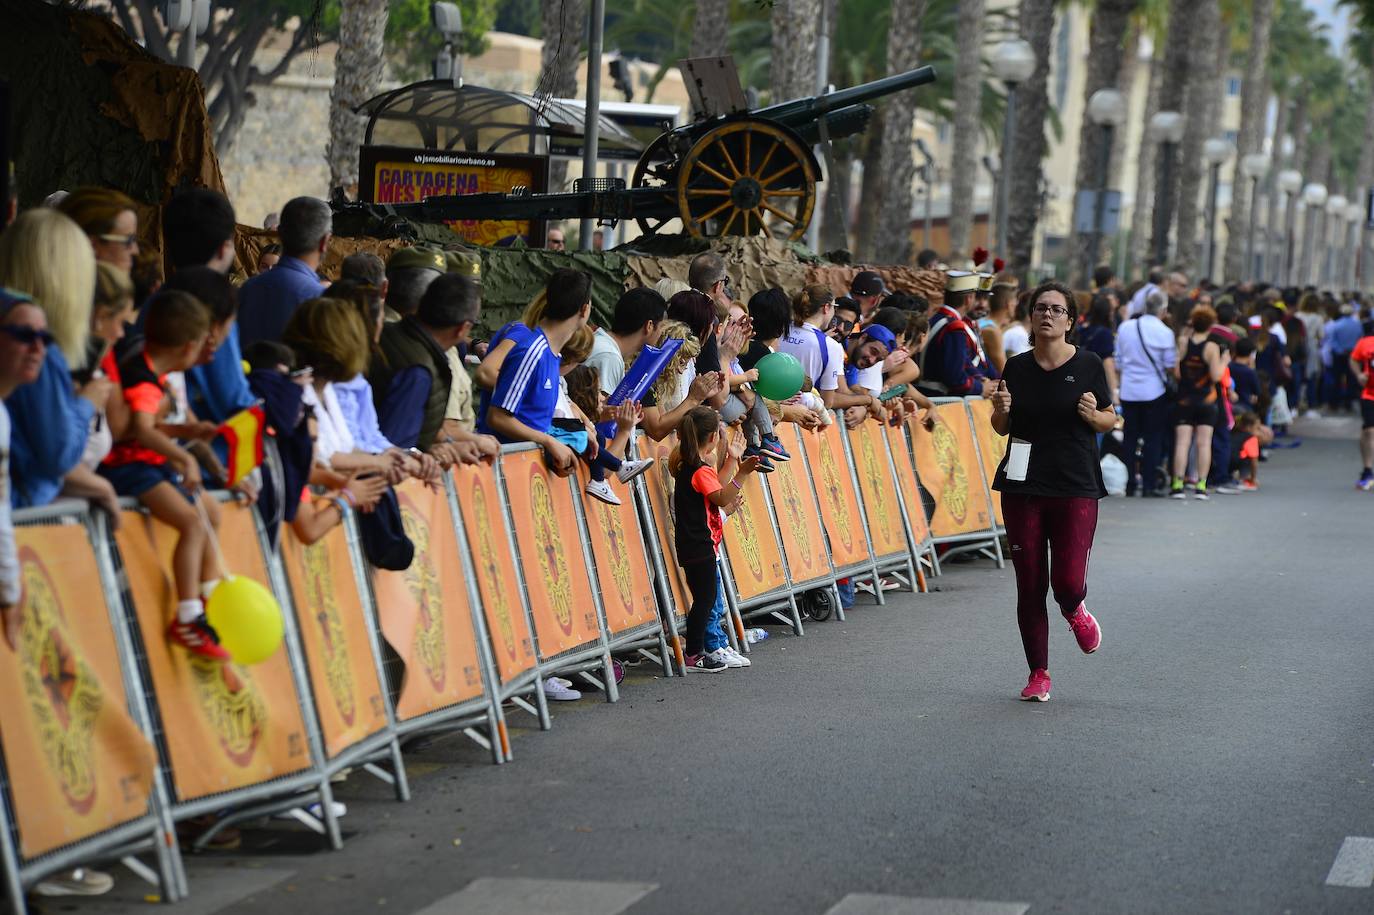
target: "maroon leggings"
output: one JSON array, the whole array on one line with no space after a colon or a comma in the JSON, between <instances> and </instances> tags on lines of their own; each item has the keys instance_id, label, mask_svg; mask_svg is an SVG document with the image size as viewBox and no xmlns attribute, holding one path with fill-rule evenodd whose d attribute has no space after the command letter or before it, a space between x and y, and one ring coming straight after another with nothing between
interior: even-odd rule
<instances>
[{"instance_id":1,"label":"maroon leggings","mask_svg":"<svg viewBox=\"0 0 1374 915\"><path fill-rule=\"evenodd\" d=\"M1047 497L1002 493L1003 512L1017 583L1017 617L1027 661L1031 670L1048 669L1048 620L1046 604L1047 591L1052 588L1056 602L1065 616L1072 615L1087 594L1086 575L1098 514L1098 500L1085 497Z\"/></svg>"}]
</instances>

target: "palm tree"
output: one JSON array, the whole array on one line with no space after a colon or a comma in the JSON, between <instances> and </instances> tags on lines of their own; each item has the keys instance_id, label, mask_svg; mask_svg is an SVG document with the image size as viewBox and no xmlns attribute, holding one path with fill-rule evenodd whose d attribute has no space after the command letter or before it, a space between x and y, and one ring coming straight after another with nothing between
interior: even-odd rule
<instances>
[{"instance_id":1,"label":"palm tree","mask_svg":"<svg viewBox=\"0 0 1374 915\"><path fill-rule=\"evenodd\" d=\"M770 79L773 101L780 101L814 95L817 87L817 57L818 27L821 17L821 0L774 0L772 14L772 53L770 65Z\"/></svg>"},{"instance_id":2,"label":"palm tree","mask_svg":"<svg viewBox=\"0 0 1374 915\"><path fill-rule=\"evenodd\" d=\"M1246 62L1241 89L1241 106L1236 155L1237 164L1246 156L1261 151L1269 93L1268 66L1275 0L1253 0L1249 14ZM1251 201L1251 181L1239 176L1232 184L1231 208L1227 224L1228 242L1225 255L1224 276L1230 279L1243 280L1249 278L1254 264L1243 264L1249 232Z\"/></svg>"},{"instance_id":3,"label":"palm tree","mask_svg":"<svg viewBox=\"0 0 1374 915\"><path fill-rule=\"evenodd\" d=\"M1199 198L1208 168L1202 157L1203 143L1215 133L1223 89L1222 75L1223 49L1228 46L1229 34L1223 22L1219 0L1196 0L1188 26L1193 32L1192 56L1185 101L1185 133L1179 148L1177 223L1175 241L1177 268L1191 277L1199 264L1197 237L1200 213Z\"/></svg>"},{"instance_id":4,"label":"palm tree","mask_svg":"<svg viewBox=\"0 0 1374 915\"><path fill-rule=\"evenodd\" d=\"M881 138L877 171L881 189L877 195L878 209L872 255L878 263L903 264L910 261L910 223L913 198L912 185L915 175L912 134L918 99L915 92L904 92L888 100L884 106ZM896 73L919 66L921 57L920 28L929 0L892 0L887 49L888 71Z\"/></svg>"},{"instance_id":5,"label":"palm tree","mask_svg":"<svg viewBox=\"0 0 1374 915\"><path fill-rule=\"evenodd\" d=\"M1159 101L1162 87L1163 65L1159 58L1151 56L1146 73L1147 83L1146 103L1137 150L1136 188L1134 192L1127 261L1129 275L1143 277L1153 259L1153 249L1149 247L1152 221L1158 145L1150 135L1149 124L1156 113L1160 110Z\"/></svg>"},{"instance_id":6,"label":"palm tree","mask_svg":"<svg viewBox=\"0 0 1374 915\"><path fill-rule=\"evenodd\" d=\"M1195 32L1192 20L1193 0L1170 0L1168 19L1168 35L1165 45L1164 64L1157 111L1182 112L1187 94L1190 66L1193 62L1192 45ZM1178 160L1178 150L1172 150L1172 162L1168 163L1171 181L1157 181L1154 190L1154 214L1150 248L1153 258L1168 252L1168 243L1178 199L1178 168L1174 167ZM1203 0L1212 3L1216 0Z\"/></svg>"},{"instance_id":7,"label":"palm tree","mask_svg":"<svg viewBox=\"0 0 1374 915\"><path fill-rule=\"evenodd\" d=\"M1124 63L1133 62L1134 55L1122 52L1131 18L1138 5L1138 0L1098 0L1093 9L1084 90L1085 110L1079 133L1079 152L1076 172L1074 200L1078 200L1082 191L1108 187L1110 176L1101 174L1102 147L1107 134L1087 117L1086 103L1099 89L1112 88L1122 90L1121 77ZM1073 234L1069 247L1075 264L1081 262L1088 248L1093 248L1086 262L1095 265L1101 260L1101 245L1094 246L1091 236L1080 237ZM1123 148L1125 137L1116 137L1115 150ZM1086 284L1091 277L1081 277L1080 281Z\"/></svg>"},{"instance_id":8,"label":"palm tree","mask_svg":"<svg viewBox=\"0 0 1374 915\"><path fill-rule=\"evenodd\" d=\"M730 0L696 0L694 13L690 51L692 57L711 57L725 55L728 51Z\"/></svg>"},{"instance_id":9,"label":"palm tree","mask_svg":"<svg viewBox=\"0 0 1374 915\"><path fill-rule=\"evenodd\" d=\"M544 38L541 53L541 69L536 95L559 98L566 98L575 94L577 86L577 72L580 59L580 48L588 13L586 0L541 0L541 27ZM552 160L549 166L549 190L555 192L562 191L566 178L567 164L561 160Z\"/></svg>"},{"instance_id":10,"label":"palm tree","mask_svg":"<svg viewBox=\"0 0 1374 915\"><path fill-rule=\"evenodd\" d=\"M956 58L954 62L954 96L952 162L952 175L950 184L949 255L966 256L971 248L970 239L974 213L974 186L977 173L977 148L982 80L981 50L984 21L984 0L958 0L956 35ZM1029 113L1022 119L1029 120Z\"/></svg>"},{"instance_id":11,"label":"palm tree","mask_svg":"<svg viewBox=\"0 0 1374 915\"><path fill-rule=\"evenodd\" d=\"M1055 13L1055 0L1020 0L1020 33L1034 51L1036 59L1035 69L1028 80L1017 87L1017 114L1009 161L1002 164L1009 183L1009 212L998 217L1007 219L1007 238L1009 250L1003 254L1011 271L1020 276L1027 275L1032 261L1035 232L1040 212L1040 181L1047 144L1045 132L1049 111L1048 90L1049 58Z\"/></svg>"},{"instance_id":12,"label":"palm tree","mask_svg":"<svg viewBox=\"0 0 1374 915\"><path fill-rule=\"evenodd\" d=\"M339 15L339 41L335 59L335 77L330 96L330 135L326 155L330 171L330 187L354 188L358 182L358 151L363 142L366 119L354 113L356 107L374 96L380 87L384 66L384 39L388 18L388 0L342 0Z\"/></svg>"}]
</instances>

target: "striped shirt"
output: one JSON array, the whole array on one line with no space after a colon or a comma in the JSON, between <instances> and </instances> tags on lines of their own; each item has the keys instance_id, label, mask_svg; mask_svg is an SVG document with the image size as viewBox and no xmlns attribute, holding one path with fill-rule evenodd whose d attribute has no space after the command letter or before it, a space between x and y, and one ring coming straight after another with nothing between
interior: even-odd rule
<instances>
[{"instance_id":1,"label":"striped shirt","mask_svg":"<svg viewBox=\"0 0 1374 915\"><path fill-rule=\"evenodd\" d=\"M480 432L494 434L488 423L489 408L493 405L509 413L535 432L546 432L551 428L554 410L558 400L560 359L550 348L548 341L542 330L529 328L517 322L504 330L505 338L513 340L514 346L503 361L496 385L489 398L483 398L483 408L477 425Z\"/></svg>"}]
</instances>

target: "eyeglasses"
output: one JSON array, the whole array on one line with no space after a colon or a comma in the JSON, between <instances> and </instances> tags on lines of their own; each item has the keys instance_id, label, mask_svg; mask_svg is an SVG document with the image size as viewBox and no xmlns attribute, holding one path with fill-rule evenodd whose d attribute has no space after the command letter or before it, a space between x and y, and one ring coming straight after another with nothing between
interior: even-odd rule
<instances>
[{"instance_id":1,"label":"eyeglasses","mask_svg":"<svg viewBox=\"0 0 1374 915\"><path fill-rule=\"evenodd\" d=\"M1035 314L1051 314L1057 317L1061 317L1068 314L1068 310L1067 306L1059 305L1052 305L1036 304L1031 311Z\"/></svg>"},{"instance_id":2,"label":"eyeglasses","mask_svg":"<svg viewBox=\"0 0 1374 915\"><path fill-rule=\"evenodd\" d=\"M36 329L21 325L5 324L0 324L0 333L3 333L19 344L26 346L32 346L36 343L40 343L47 347L55 344L55 338L49 331Z\"/></svg>"},{"instance_id":3,"label":"eyeglasses","mask_svg":"<svg viewBox=\"0 0 1374 915\"><path fill-rule=\"evenodd\" d=\"M855 325L856 321L840 318L837 314L830 323L829 329L836 329L841 330L846 337L853 329Z\"/></svg>"},{"instance_id":4,"label":"eyeglasses","mask_svg":"<svg viewBox=\"0 0 1374 915\"><path fill-rule=\"evenodd\" d=\"M121 244L127 248L132 248L138 244L137 236L133 235L101 234L96 236L99 240L115 244Z\"/></svg>"}]
</instances>

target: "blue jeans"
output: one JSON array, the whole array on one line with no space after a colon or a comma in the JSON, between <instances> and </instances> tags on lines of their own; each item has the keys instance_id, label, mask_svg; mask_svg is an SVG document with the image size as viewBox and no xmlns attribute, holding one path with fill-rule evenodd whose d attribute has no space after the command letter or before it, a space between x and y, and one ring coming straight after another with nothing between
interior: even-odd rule
<instances>
[{"instance_id":1,"label":"blue jeans","mask_svg":"<svg viewBox=\"0 0 1374 915\"><path fill-rule=\"evenodd\" d=\"M1209 470L1207 482L1209 486L1220 485L1230 480L1229 472L1231 443L1231 431L1228 426L1223 412L1213 431L1211 464ZM1219 409L1225 409L1220 404Z\"/></svg>"},{"instance_id":2,"label":"blue jeans","mask_svg":"<svg viewBox=\"0 0 1374 915\"><path fill-rule=\"evenodd\" d=\"M704 649L708 653L730 645L723 627L723 621L726 609L723 584L718 565L716 574L717 582L716 601L707 624L704 642Z\"/></svg>"},{"instance_id":3,"label":"blue jeans","mask_svg":"<svg viewBox=\"0 0 1374 915\"><path fill-rule=\"evenodd\" d=\"M850 580L837 582L837 588L839 596L841 608L845 610L851 609L855 601L856 591L854 583Z\"/></svg>"}]
</instances>

